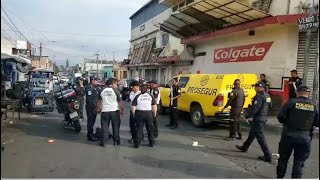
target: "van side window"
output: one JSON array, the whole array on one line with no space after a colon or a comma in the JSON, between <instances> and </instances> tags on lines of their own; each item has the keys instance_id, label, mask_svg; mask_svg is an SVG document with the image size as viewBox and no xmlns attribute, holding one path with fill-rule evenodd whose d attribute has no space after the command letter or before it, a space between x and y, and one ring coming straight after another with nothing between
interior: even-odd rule
<instances>
[{"instance_id":1,"label":"van side window","mask_svg":"<svg viewBox=\"0 0 320 180\"><path fill-rule=\"evenodd\" d=\"M185 88L189 80L189 77L181 77L179 80L179 84L180 88Z\"/></svg>"},{"instance_id":2,"label":"van side window","mask_svg":"<svg viewBox=\"0 0 320 180\"><path fill-rule=\"evenodd\" d=\"M166 87L171 87L173 84L173 79L171 79L166 85Z\"/></svg>"}]
</instances>

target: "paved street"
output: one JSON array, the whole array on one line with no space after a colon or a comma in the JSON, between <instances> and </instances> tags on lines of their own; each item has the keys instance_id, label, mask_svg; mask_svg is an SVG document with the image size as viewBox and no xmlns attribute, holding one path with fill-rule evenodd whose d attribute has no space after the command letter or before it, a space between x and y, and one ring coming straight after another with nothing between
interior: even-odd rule
<instances>
[{"instance_id":1,"label":"paved street","mask_svg":"<svg viewBox=\"0 0 320 180\"><path fill-rule=\"evenodd\" d=\"M1 173L3 178L270 178L275 177L276 156L271 164L256 160L262 153L256 141L246 154L235 150L235 144L241 144L242 141L226 141L225 137L228 135L228 131L221 125L210 124L206 129L194 128L191 123L182 114L179 129L172 130L165 127L168 121L168 116L164 115L159 118L160 134L153 148L147 146L146 139L144 145L138 149L134 149L127 141L129 137L128 116L128 108L126 114L122 116L121 133L121 146L114 147L111 142L105 147L99 147L97 142L87 142L86 137L86 121L82 120L82 131L78 134L71 129L62 129L62 115L55 112L47 114L23 114L23 119L15 124L1 125L1 142L6 148L1 154ZM319 178L319 138L313 140L311 155L305 165L305 178ZM278 131L267 131L267 140L273 153L276 153L280 137ZM287 177L290 177L292 162L291 158L288 168ZM199 147L192 146L193 142L199 142ZM48 139L54 139L55 143L48 143ZM100 126L100 116L95 126Z\"/></svg>"}]
</instances>

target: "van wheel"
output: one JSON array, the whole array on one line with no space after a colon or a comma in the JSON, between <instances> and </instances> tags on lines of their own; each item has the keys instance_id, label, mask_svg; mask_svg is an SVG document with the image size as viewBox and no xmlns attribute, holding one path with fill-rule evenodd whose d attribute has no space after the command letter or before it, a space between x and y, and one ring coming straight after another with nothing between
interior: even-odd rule
<instances>
[{"instance_id":1,"label":"van wheel","mask_svg":"<svg viewBox=\"0 0 320 180\"><path fill-rule=\"evenodd\" d=\"M162 106L162 103L160 99L159 106L159 110L158 111L160 115L165 115L166 113L166 108Z\"/></svg>"},{"instance_id":2,"label":"van wheel","mask_svg":"<svg viewBox=\"0 0 320 180\"><path fill-rule=\"evenodd\" d=\"M197 104L198 105L195 105L191 107L191 111L190 116L191 114L191 120L194 126L197 127L204 127L204 117L203 112L201 106Z\"/></svg>"}]
</instances>

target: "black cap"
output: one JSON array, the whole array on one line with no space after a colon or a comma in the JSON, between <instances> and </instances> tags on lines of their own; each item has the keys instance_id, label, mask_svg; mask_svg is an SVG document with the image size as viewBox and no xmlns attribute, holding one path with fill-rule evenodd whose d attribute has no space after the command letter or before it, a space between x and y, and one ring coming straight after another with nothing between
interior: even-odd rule
<instances>
[{"instance_id":1,"label":"black cap","mask_svg":"<svg viewBox=\"0 0 320 180\"><path fill-rule=\"evenodd\" d=\"M261 82L258 82L252 86L256 87L263 87L263 84Z\"/></svg>"},{"instance_id":2,"label":"black cap","mask_svg":"<svg viewBox=\"0 0 320 180\"><path fill-rule=\"evenodd\" d=\"M310 92L309 88L305 85L300 85L297 89L298 93L300 91L301 92L302 91L306 92Z\"/></svg>"},{"instance_id":3,"label":"black cap","mask_svg":"<svg viewBox=\"0 0 320 180\"><path fill-rule=\"evenodd\" d=\"M152 80L147 83L150 83L157 84L157 80Z\"/></svg>"},{"instance_id":4,"label":"black cap","mask_svg":"<svg viewBox=\"0 0 320 180\"><path fill-rule=\"evenodd\" d=\"M289 72L293 72L297 73L297 70L292 70Z\"/></svg>"},{"instance_id":5,"label":"black cap","mask_svg":"<svg viewBox=\"0 0 320 180\"><path fill-rule=\"evenodd\" d=\"M97 76L91 76L90 79L90 81L97 80L99 80Z\"/></svg>"},{"instance_id":6,"label":"black cap","mask_svg":"<svg viewBox=\"0 0 320 180\"><path fill-rule=\"evenodd\" d=\"M140 86L140 83L137 81L133 81L131 84L131 86Z\"/></svg>"}]
</instances>

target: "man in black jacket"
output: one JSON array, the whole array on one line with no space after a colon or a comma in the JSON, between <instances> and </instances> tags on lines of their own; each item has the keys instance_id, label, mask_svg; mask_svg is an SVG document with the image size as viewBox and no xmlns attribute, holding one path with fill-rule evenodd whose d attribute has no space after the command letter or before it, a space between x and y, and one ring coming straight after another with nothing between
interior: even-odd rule
<instances>
[{"instance_id":1,"label":"man in black jacket","mask_svg":"<svg viewBox=\"0 0 320 180\"><path fill-rule=\"evenodd\" d=\"M291 177L294 178L302 178L302 170L304 166L304 163L308 158L310 154L313 129L314 126L319 128L319 114L318 109L314 103L309 99L310 91L308 87L304 85L302 85L297 88L297 98L290 99L283 107L278 114L277 117L280 123L283 123L283 130L281 138L279 145L279 157L277 169L277 178L284 178L286 173L287 165L289 158L294 150L294 154L293 167Z\"/></svg>"}]
</instances>

